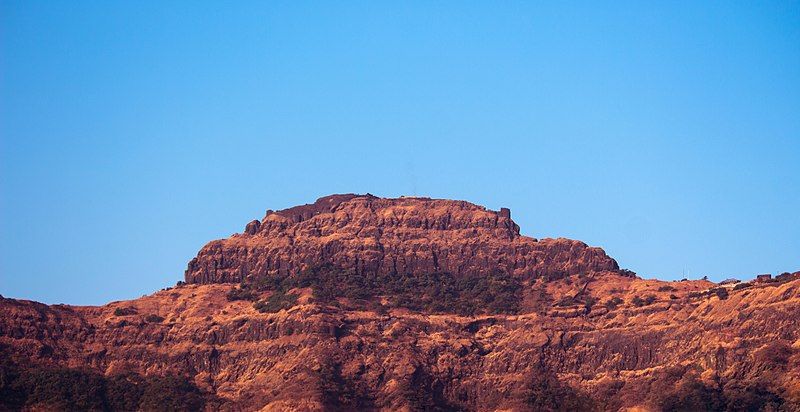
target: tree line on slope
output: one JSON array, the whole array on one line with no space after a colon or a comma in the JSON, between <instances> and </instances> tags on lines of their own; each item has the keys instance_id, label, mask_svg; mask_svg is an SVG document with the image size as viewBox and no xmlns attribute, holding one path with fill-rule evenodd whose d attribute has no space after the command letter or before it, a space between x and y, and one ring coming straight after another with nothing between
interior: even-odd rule
<instances>
[{"instance_id":1,"label":"tree line on slope","mask_svg":"<svg viewBox=\"0 0 800 412\"><path fill-rule=\"evenodd\" d=\"M438 272L419 275L370 273L341 268L327 264L310 268L293 275L272 274L249 279L230 291L228 295L228 300L256 300L255 307L263 312L273 312L290 307L296 302L297 296L289 291L295 288L311 287L315 301L325 304L338 304L340 299L345 299L355 308L377 310L386 310L381 298L385 300L387 307L402 308L429 313L454 313L467 316L482 314L516 314L519 310L521 299L521 285L518 279L499 271L488 274L464 274L456 276L449 273ZM265 291L273 292L268 299L258 300L259 294Z\"/></svg>"},{"instance_id":2,"label":"tree line on slope","mask_svg":"<svg viewBox=\"0 0 800 412\"><path fill-rule=\"evenodd\" d=\"M181 376L146 376L130 373L107 376L88 370L54 367L35 367L22 368L5 358L0 364L0 410L72 410L95 411L194 411L202 409L206 402L206 397L197 387L186 378Z\"/></svg>"}]
</instances>

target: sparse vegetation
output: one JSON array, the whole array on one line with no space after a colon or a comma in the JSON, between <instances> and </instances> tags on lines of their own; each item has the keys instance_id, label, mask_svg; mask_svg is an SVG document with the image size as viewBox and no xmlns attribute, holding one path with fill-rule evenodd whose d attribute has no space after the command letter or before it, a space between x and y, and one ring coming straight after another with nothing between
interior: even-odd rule
<instances>
[{"instance_id":1,"label":"sparse vegetation","mask_svg":"<svg viewBox=\"0 0 800 412\"><path fill-rule=\"evenodd\" d=\"M388 313L388 308L379 301L377 300L370 302L370 303L367 309L379 315L384 315Z\"/></svg>"},{"instance_id":2,"label":"sparse vegetation","mask_svg":"<svg viewBox=\"0 0 800 412\"><path fill-rule=\"evenodd\" d=\"M389 298L390 306L403 307L419 311L441 313L455 313L463 315L472 315L484 313L516 313L519 309L521 285L518 280L504 273L497 272L489 275L478 274L457 276L445 273L437 273L421 276L390 276L379 279L378 290Z\"/></svg>"},{"instance_id":3,"label":"sparse vegetation","mask_svg":"<svg viewBox=\"0 0 800 412\"><path fill-rule=\"evenodd\" d=\"M562 307L567 307L575 305L575 301L572 296L564 296L556 302L555 306Z\"/></svg>"},{"instance_id":4,"label":"sparse vegetation","mask_svg":"<svg viewBox=\"0 0 800 412\"><path fill-rule=\"evenodd\" d=\"M598 300L597 298L590 296L586 297L586 298L584 302L584 307L587 313L591 312L592 309L597 302Z\"/></svg>"},{"instance_id":5,"label":"sparse vegetation","mask_svg":"<svg viewBox=\"0 0 800 412\"><path fill-rule=\"evenodd\" d=\"M632 299L631 303L638 307L641 307L650 305L656 301L657 300L656 296L651 294L652 295L648 295L644 298L638 297L640 296L636 296Z\"/></svg>"},{"instance_id":6,"label":"sparse vegetation","mask_svg":"<svg viewBox=\"0 0 800 412\"><path fill-rule=\"evenodd\" d=\"M117 307L119 308L115 308L114 313L113 311L114 316L127 316L134 315L138 313L137 309L133 307Z\"/></svg>"},{"instance_id":7,"label":"sparse vegetation","mask_svg":"<svg viewBox=\"0 0 800 412\"><path fill-rule=\"evenodd\" d=\"M735 291L751 287L753 286L751 283L747 282L741 282L743 283L739 283L734 286L733 289Z\"/></svg>"},{"instance_id":8,"label":"sparse vegetation","mask_svg":"<svg viewBox=\"0 0 800 412\"><path fill-rule=\"evenodd\" d=\"M249 301L255 301L257 298L257 294L246 285L241 286L232 288L226 295L227 301L236 301L240 300Z\"/></svg>"},{"instance_id":9,"label":"sparse vegetation","mask_svg":"<svg viewBox=\"0 0 800 412\"><path fill-rule=\"evenodd\" d=\"M569 276L566 272L559 270L553 270L545 272L539 274L545 281L550 282L567 278Z\"/></svg>"},{"instance_id":10,"label":"sparse vegetation","mask_svg":"<svg viewBox=\"0 0 800 412\"><path fill-rule=\"evenodd\" d=\"M260 312L265 313L275 313L281 310L290 308L296 305L298 297L296 294L288 294L282 291L276 291L265 300L260 300L254 304L254 308Z\"/></svg>"},{"instance_id":11,"label":"sparse vegetation","mask_svg":"<svg viewBox=\"0 0 800 412\"><path fill-rule=\"evenodd\" d=\"M658 288L658 291L661 292L673 292L677 290L675 287L669 285L665 285Z\"/></svg>"},{"instance_id":12,"label":"sparse vegetation","mask_svg":"<svg viewBox=\"0 0 800 412\"><path fill-rule=\"evenodd\" d=\"M153 323L160 323L164 321L164 318L155 314L149 314L145 319L146 322Z\"/></svg>"},{"instance_id":13,"label":"sparse vegetation","mask_svg":"<svg viewBox=\"0 0 800 412\"><path fill-rule=\"evenodd\" d=\"M604 303L605 307L609 310L613 310L617 308L619 306L624 303L623 299L619 298L621 297L614 296Z\"/></svg>"},{"instance_id":14,"label":"sparse vegetation","mask_svg":"<svg viewBox=\"0 0 800 412\"><path fill-rule=\"evenodd\" d=\"M275 292L269 299L256 303L256 308L262 311L276 311L286 307L289 298L288 291L294 288L311 288L314 300L322 304L339 305L339 299L346 299L346 303L351 307L369 310L378 308L373 302L384 296L388 302L385 309L396 307L431 313L455 313L463 315L510 313L518 313L521 297L521 284L516 278L504 273L452 275L448 273L433 273L421 275L364 273L338 268L330 264L307 269L294 276L274 274L254 279L229 292L229 299L245 299L251 296L251 292L269 290Z\"/></svg>"},{"instance_id":15,"label":"sparse vegetation","mask_svg":"<svg viewBox=\"0 0 800 412\"><path fill-rule=\"evenodd\" d=\"M728 298L729 294L728 290L723 287L719 287L721 288L716 288L712 290L712 293L716 295L720 300L724 300Z\"/></svg>"}]
</instances>

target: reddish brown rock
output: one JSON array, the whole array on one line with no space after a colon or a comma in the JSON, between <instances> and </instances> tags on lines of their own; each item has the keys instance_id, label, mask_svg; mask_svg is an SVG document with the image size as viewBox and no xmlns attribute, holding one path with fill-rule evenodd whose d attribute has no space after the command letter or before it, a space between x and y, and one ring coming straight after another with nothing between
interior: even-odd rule
<instances>
[{"instance_id":1,"label":"reddish brown rock","mask_svg":"<svg viewBox=\"0 0 800 412\"><path fill-rule=\"evenodd\" d=\"M0 297L0 410L68 410L43 401L41 394L68 392L70 374L39 374L53 368L82 369L108 377L132 374L149 377L178 375L189 377L207 400L206 410L266 411L351 410L452 410L485 411L507 410L646 411L673 410L800 410L800 280L797 273L782 275L766 283L749 282L723 288L707 280L672 282L642 279L617 269L617 264L600 249L567 239L537 240L521 236L509 210L491 211L466 202L412 198L382 199L371 196L335 195L307 205L267 214L264 219L247 224L245 233L205 245L185 275L188 282L138 299L95 307L54 306ZM385 274L404 273L406 280L439 270L474 282L504 271L517 303L509 311L462 317L449 310L411 309L401 301L385 306L397 289L385 289L366 297L317 297L318 285L284 284L279 288L261 289L219 283L240 281L243 277L287 273L323 262L344 267L348 277L364 272ZM257 310L257 305L285 292L296 299L270 314ZM21 375L36 370L31 399L13 397ZM429 284L419 295L442 292ZM58 386L45 378L59 376Z\"/></svg>"},{"instance_id":2,"label":"reddish brown rock","mask_svg":"<svg viewBox=\"0 0 800 412\"><path fill-rule=\"evenodd\" d=\"M243 233L207 244L189 264L185 276L187 283L211 283L240 282L244 277L264 275L273 271L292 273L307 267L327 263L361 272L417 274L436 272L447 272L457 276L464 273L487 273L499 270L528 280L547 274L570 274L615 271L620 267L602 249L588 246L583 242L566 239L535 239L521 235L507 208L497 212L467 202L421 198L388 199L348 194L323 197L311 204L269 213L261 220L249 223Z\"/></svg>"},{"instance_id":3,"label":"reddish brown rock","mask_svg":"<svg viewBox=\"0 0 800 412\"><path fill-rule=\"evenodd\" d=\"M391 310L388 315L304 303L271 315L257 312L250 302L225 300L232 285L188 285L127 302L117 302L101 307L50 306L9 299L0 299L0 355L26 367L37 366L88 367L108 376L130 372L146 375L180 374L189 376L198 387L218 398L207 410L428 410L432 409L495 410L531 410L531 391L550 391L563 397L586 396L590 410L660 410L682 382L697 378L718 389L728 401L753 395L744 389L749 385L766 394L774 394L789 410L800 405L800 333L795 316L800 312L800 281L733 291L725 301L712 296L688 297L713 285L709 282L663 282L610 275L592 282L586 291L604 302L611 296L620 296L624 302L614 309L587 313L581 306L553 307L541 313L482 316L475 318ZM576 291L562 280L525 287L529 292L542 285L554 299ZM657 301L643 308L632 304L633 297L654 294ZM552 383L542 388L531 382L552 373ZM145 319L154 313L165 320L155 324ZM669 292L657 292L666 285L675 288ZM567 318L558 315L567 310L575 313Z\"/></svg>"}]
</instances>

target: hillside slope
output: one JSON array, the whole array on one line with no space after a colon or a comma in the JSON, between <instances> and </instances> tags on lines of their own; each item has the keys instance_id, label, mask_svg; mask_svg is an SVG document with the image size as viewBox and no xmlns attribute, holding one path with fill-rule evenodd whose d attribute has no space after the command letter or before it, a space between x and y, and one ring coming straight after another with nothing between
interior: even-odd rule
<instances>
[{"instance_id":1,"label":"hillside slope","mask_svg":"<svg viewBox=\"0 0 800 412\"><path fill-rule=\"evenodd\" d=\"M704 280L673 282L642 279L621 270L603 251L572 240L537 240L521 236L507 211L495 212L464 202L423 199L381 199L369 196L336 195L302 207L268 213L264 220L248 224L245 233L206 245L188 267L186 282L141 298L94 307L52 305L0 297L0 409L151 409L267 410L799 410L800 401L800 272L777 281L721 286Z\"/></svg>"}]
</instances>

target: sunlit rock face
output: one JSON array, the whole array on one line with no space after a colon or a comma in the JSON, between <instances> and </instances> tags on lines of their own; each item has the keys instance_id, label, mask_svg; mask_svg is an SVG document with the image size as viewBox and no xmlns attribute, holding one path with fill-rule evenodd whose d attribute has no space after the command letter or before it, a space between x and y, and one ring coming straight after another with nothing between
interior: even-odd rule
<instances>
[{"instance_id":1,"label":"sunlit rock face","mask_svg":"<svg viewBox=\"0 0 800 412\"><path fill-rule=\"evenodd\" d=\"M508 210L494 211L463 201L416 198L383 199L368 195L333 195L318 199L315 203L275 212L269 211L262 220L249 223L243 233L207 244L189 264L185 276L188 283L213 283L238 282L249 276L259 276L275 271L291 273L307 267L327 263L358 272L416 274L441 271L456 275L502 271L526 279L557 273L565 275L618 270L617 263L600 248L590 247L582 242L565 239L535 239L521 235Z\"/></svg>"},{"instance_id":2,"label":"sunlit rock face","mask_svg":"<svg viewBox=\"0 0 800 412\"><path fill-rule=\"evenodd\" d=\"M705 280L670 282L644 279L622 270L601 250L570 239L533 239L521 235L507 208L496 212L467 202L416 198L383 199L368 195L333 195L311 204L272 213L246 225L244 233L207 244L189 265L184 283L137 299L93 307L54 305L0 298L0 410L150 410L164 408L195 410L385 410L656 411L667 410L800 411L800 271L756 282L715 284Z\"/></svg>"}]
</instances>

